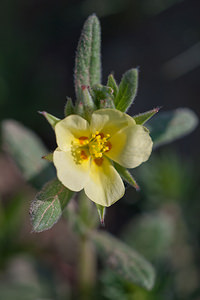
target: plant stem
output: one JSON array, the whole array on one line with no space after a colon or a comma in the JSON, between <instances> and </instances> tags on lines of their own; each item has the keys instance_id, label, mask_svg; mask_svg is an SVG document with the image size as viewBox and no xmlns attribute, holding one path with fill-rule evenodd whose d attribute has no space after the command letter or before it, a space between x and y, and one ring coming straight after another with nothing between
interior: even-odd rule
<instances>
[{"instance_id":1,"label":"plant stem","mask_svg":"<svg viewBox=\"0 0 200 300\"><path fill-rule=\"evenodd\" d=\"M90 241L86 235L80 237L80 246L78 270L78 282L80 297L80 299L85 300L93 299L92 295L93 295L95 283L96 281L96 255L95 251L94 246L91 241Z\"/></svg>"}]
</instances>

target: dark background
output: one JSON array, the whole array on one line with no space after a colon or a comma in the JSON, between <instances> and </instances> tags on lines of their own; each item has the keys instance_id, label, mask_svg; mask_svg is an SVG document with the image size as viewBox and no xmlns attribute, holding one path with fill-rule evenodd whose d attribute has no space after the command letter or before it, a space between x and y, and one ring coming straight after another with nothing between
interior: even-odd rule
<instances>
[{"instance_id":1,"label":"dark background","mask_svg":"<svg viewBox=\"0 0 200 300\"><path fill-rule=\"evenodd\" d=\"M1 22L0 31L0 119L14 118L35 130L45 141L50 148L54 149L54 142L52 134L44 120L37 114L37 110L45 110L59 117L63 117L63 107L65 103L65 95L74 98L73 73L75 53L80 32L84 21L94 11L100 19L102 28L102 49L103 83L106 83L107 77L113 70L118 82L126 70L133 67L139 67L140 71L138 96L130 111L131 115L158 106L162 106L162 111L186 106L191 108L199 114L200 84L199 85L200 69L200 4L198 0L179 1L175 0L137 0L68 1L37 1L1 1L0 18ZM200 144L198 138L200 130L198 129L184 141L176 144L179 150L198 157Z\"/></svg>"},{"instance_id":2,"label":"dark background","mask_svg":"<svg viewBox=\"0 0 200 300\"><path fill-rule=\"evenodd\" d=\"M37 111L43 110L63 119L63 109L68 95L75 101L73 73L76 47L84 21L91 14L95 12L100 19L102 30L102 60L103 84L106 84L108 75L113 71L118 83L126 70L139 66L139 90L134 104L128 112L133 115L161 105L163 111L188 106L200 116L200 0L87 0L83 1L43 0L9 0L0 2L0 120L15 119L36 132L52 152L56 147L54 134L49 125ZM133 188L126 186L126 196L107 210L105 230L113 233L121 239L128 223L147 216L154 222L154 213L158 218L158 229L163 224L162 213L173 219L175 246L169 249L169 244L163 246L164 250L159 257L148 255L145 251L150 249L154 254L154 245L163 238L157 238L141 229L142 244L139 237L139 244L133 242L137 240L138 230L134 234L135 222L129 231L127 242L152 262L158 274L155 289L149 294L134 287L134 293L139 293L135 300L192 300L199 300L200 248L199 204L200 192L199 160L200 148L199 127L188 136L155 151L148 162L133 171L141 188L141 193L136 193ZM23 180L12 160L2 151L0 157L0 214L0 298L7 300L16 300L19 286L13 288L13 283L26 279L30 286L35 282L29 275L37 277L37 288L48 291L45 299L68 299L68 290L76 291L77 279L77 260L78 254L77 238L63 219L50 230L39 234L33 234L28 213L30 202L36 194ZM114 300L121 289L125 293L133 289L109 274L102 274L100 269L97 291L101 300ZM28 292L34 299L43 298ZM123 296L119 299L133 299L131 294L130 298ZM21 295L26 295L23 286ZM13 296L4 296L13 291ZM19 296L20 300L30 300Z\"/></svg>"}]
</instances>

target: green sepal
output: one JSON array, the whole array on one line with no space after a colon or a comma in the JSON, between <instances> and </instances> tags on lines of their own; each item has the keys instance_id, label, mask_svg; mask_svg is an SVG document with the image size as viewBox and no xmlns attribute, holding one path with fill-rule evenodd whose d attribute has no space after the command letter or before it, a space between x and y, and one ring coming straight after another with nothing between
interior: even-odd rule
<instances>
[{"instance_id":1,"label":"green sepal","mask_svg":"<svg viewBox=\"0 0 200 300\"><path fill-rule=\"evenodd\" d=\"M90 87L94 85L101 82L101 67L100 44L100 24L98 19L94 13L88 18L84 24L82 32L79 41L76 55L75 64L75 89L77 100L80 101L82 96L81 87L83 85L90 86Z\"/></svg>"},{"instance_id":2,"label":"green sepal","mask_svg":"<svg viewBox=\"0 0 200 300\"><path fill-rule=\"evenodd\" d=\"M140 190L140 188L136 181L133 177L131 173L125 168L116 163L114 163L114 166L115 168L123 179L132 186L138 191Z\"/></svg>"},{"instance_id":3,"label":"green sepal","mask_svg":"<svg viewBox=\"0 0 200 300\"><path fill-rule=\"evenodd\" d=\"M113 75L114 74L110 74L108 77L107 86L111 88L112 88L113 92L113 96L115 99L118 93L118 86Z\"/></svg>"},{"instance_id":4,"label":"green sepal","mask_svg":"<svg viewBox=\"0 0 200 300\"><path fill-rule=\"evenodd\" d=\"M116 109L117 109L125 113L133 102L136 96L138 85L138 69L131 69L127 71L123 76L119 86L119 90L116 97L114 101Z\"/></svg>"},{"instance_id":5,"label":"green sepal","mask_svg":"<svg viewBox=\"0 0 200 300\"><path fill-rule=\"evenodd\" d=\"M133 116L134 121L135 119L136 124L141 125L145 124L148 120L154 116L160 109L158 106L157 108L155 108L149 111L142 113L141 113L137 115Z\"/></svg>"},{"instance_id":6,"label":"green sepal","mask_svg":"<svg viewBox=\"0 0 200 300\"><path fill-rule=\"evenodd\" d=\"M94 101L93 100L91 96L89 91L89 87L88 87L84 85L81 86L82 94L82 100L84 107L85 111L90 111L90 112L94 111L95 107Z\"/></svg>"},{"instance_id":7,"label":"green sepal","mask_svg":"<svg viewBox=\"0 0 200 300\"><path fill-rule=\"evenodd\" d=\"M60 121L60 119L44 111L39 111L38 113L43 115L52 127L54 129L56 124Z\"/></svg>"},{"instance_id":8,"label":"green sepal","mask_svg":"<svg viewBox=\"0 0 200 300\"><path fill-rule=\"evenodd\" d=\"M96 206L100 219L101 225L105 226L104 225L104 222L106 210L106 207L103 206L96 203L95 202Z\"/></svg>"},{"instance_id":9,"label":"green sepal","mask_svg":"<svg viewBox=\"0 0 200 300\"><path fill-rule=\"evenodd\" d=\"M113 89L110 87L104 86L100 84L97 84L93 86L91 90L95 103L98 108L115 108L113 100Z\"/></svg>"},{"instance_id":10,"label":"green sepal","mask_svg":"<svg viewBox=\"0 0 200 300\"><path fill-rule=\"evenodd\" d=\"M53 153L49 153L46 155L42 156L42 158L50 162L53 162Z\"/></svg>"},{"instance_id":11,"label":"green sepal","mask_svg":"<svg viewBox=\"0 0 200 300\"><path fill-rule=\"evenodd\" d=\"M79 102L77 102L75 106L75 113L83 117L84 117L84 109L83 102L81 101Z\"/></svg>"},{"instance_id":12,"label":"green sepal","mask_svg":"<svg viewBox=\"0 0 200 300\"><path fill-rule=\"evenodd\" d=\"M115 108L113 100L111 98L107 98L109 99L100 100L100 109L111 108Z\"/></svg>"},{"instance_id":13,"label":"green sepal","mask_svg":"<svg viewBox=\"0 0 200 300\"><path fill-rule=\"evenodd\" d=\"M74 193L61 184L61 182L57 178L44 185L44 186L40 192L36 194L35 198L31 205L30 212L32 225L35 232L39 232L50 229L59 219L61 216L63 211L69 202L73 194Z\"/></svg>"},{"instance_id":14,"label":"green sepal","mask_svg":"<svg viewBox=\"0 0 200 300\"><path fill-rule=\"evenodd\" d=\"M65 106L64 109L64 115L66 116L70 116L68 115L74 114L74 106L71 98L67 97L66 98L67 101Z\"/></svg>"}]
</instances>

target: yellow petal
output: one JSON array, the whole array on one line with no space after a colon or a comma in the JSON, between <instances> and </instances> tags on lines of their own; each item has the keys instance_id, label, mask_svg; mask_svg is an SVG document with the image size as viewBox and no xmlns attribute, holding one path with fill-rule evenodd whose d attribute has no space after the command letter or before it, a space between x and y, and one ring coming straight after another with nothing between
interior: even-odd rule
<instances>
[{"instance_id":1,"label":"yellow petal","mask_svg":"<svg viewBox=\"0 0 200 300\"><path fill-rule=\"evenodd\" d=\"M94 202L103 206L109 206L111 205L121 198L124 194L125 190L124 185L121 178L115 169L106 157L103 158L103 162L101 165L97 165L93 160L91 163L90 174L90 178L86 185L84 189L87 196Z\"/></svg>"},{"instance_id":2,"label":"yellow petal","mask_svg":"<svg viewBox=\"0 0 200 300\"><path fill-rule=\"evenodd\" d=\"M86 120L81 117L77 115L70 115L56 124L55 129L56 138L58 147L63 151L70 150L71 146L71 142L78 138L82 136L88 136L89 138L89 124Z\"/></svg>"},{"instance_id":3,"label":"yellow petal","mask_svg":"<svg viewBox=\"0 0 200 300\"><path fill-rule=\"evenodd\" d=\"M143 126L139 125L130 126L125 128L120 131L118 131L115 135L111 137L110 142L112 145L112 149L104 154L114 161L127 168L134 168L140 165L141 163L147 161L151 153L153 144L148 132L144 128Z\"/></svg>"},{"instance_id":4,"label":"yellow petal","mask_svg":"<svg viewBox=\"0 0 200 300\"><path fill-rule=\"evenodd\" d=\"M55 166L57 170L57 175L58 179L62 182L62 184L68 188L73 191L80 191L85 185L88 180L89 176L90 159L85 160L80 164L75 163L74 159L71 153L71 151L68 151L64 152L59 149L56 149L53 154L53 161Z\"/></svg>"},{"instance_id":5,"label":"yellow petal","mask_svg":"<svg viewBox=\"0 0 200 300\"><path fill-rule=\"evenodd\" d=\"M96 111L92 114L91 121L91 128L92 132L98 131L103 133L112 135L114 134L121 129L129 125L134 125L136 124L133 118L126 114L119 111L120 110L112 109L101 109Z\"/></svg>"}]
</instances>

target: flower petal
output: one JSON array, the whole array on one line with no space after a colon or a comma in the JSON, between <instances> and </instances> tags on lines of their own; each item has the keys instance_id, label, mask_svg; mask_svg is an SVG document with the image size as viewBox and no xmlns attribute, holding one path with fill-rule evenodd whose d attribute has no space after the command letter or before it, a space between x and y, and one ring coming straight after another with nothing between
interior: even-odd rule
<instances>
[{"instance_id":1,"label":"flower petal","mask_svg":"<svg viewBox=\"0 0 200 300\"><path fill-rule=\"evenodd\" d=\"M112 146L111 150L105 153L109 158L123 166L127 168L134 168L140 165L141 163L147 161L151 153L153 144L148 132L143 126L139 125L130 126L125 128L120 131L118 131L115 135L111 137L110 142Z\"/></svg>"},{"instance_id":2,"label":"flower petal","mask_svg":"<svg viewBox=\"0 0 200 300\"><path fill-rule=\"evenodd\" d=\"M102 109L95 111L92 115L91 119L91 123L90 127L92 131L93 132L97 131L102 132L105 134L110 134L111 136L116 133L116 132L129 125L134 125L136 124L133 118L126 114L119 111L120 110L112 109Z\"/></svg>"},{"instance_id":3,"label":"flower petal","mask_svg":"<svg viewBox=\"0 0 200 300\"><path fill-rule=\"evenodd\" d=\"M64 152L57 148L54 152L53 155L53 161L55 166L57 170L57 175L58 179L62 182L62 184L68 188L73 191L80 191L85 185L88 180L89 177L90 159L85 160L80 164L75 163L74 159L71 153L71 151L68 151Z\"/></svg>"},{"instance_id":4,"label":"flower petal","mask_svg":"<svg viewBox=\"0 0 200 300\"><path fill-rule=\"evenodd\" d=\"M63 151L70 150L71 144L71 142L78 138L82 136L86 136L89 137L89 124L86 120L81 117L77 115L70 115L56 124L55 129L56 138L58 147Z\"/></svg>"},{"instance_id":5,"label":"flower petal","mask_svg":"<svg viewBox=\"0 0 200 300\"><path fill-rule=\"evenodd\" d=\"M87 196L94 202L103 206L109 206L111 205L118 200L124 195L125 190L123 182L120 176L112 165L106 157L103 158L103 163L99 166L93 161L91 162L90 177L84 189Z\"/></svg>"}]
</instances>

